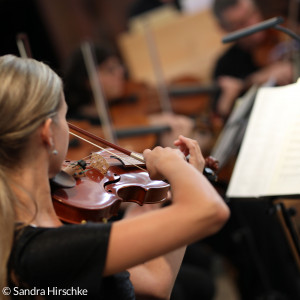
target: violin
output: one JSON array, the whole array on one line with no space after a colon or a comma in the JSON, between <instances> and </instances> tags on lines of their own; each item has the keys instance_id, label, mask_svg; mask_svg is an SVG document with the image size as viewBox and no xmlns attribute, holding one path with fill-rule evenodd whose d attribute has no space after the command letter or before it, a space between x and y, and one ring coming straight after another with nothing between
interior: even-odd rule
<instances>
[{"instance_id":1,"label":"violin","mask_svg":"<svg viewBox=\"0 0 300 300\"><path fill-rule=\"evenodd\" d=\"M147 171L141 167L145 165L143 157L140 154L131 152L107 141L69 123L70 128L99 141L112 148L106 148L98 152L94 152L89 158L78 161L65 161L63 165L65 167L61 173L51 180L53 205L58 216L63 222L72 223L83 223L88 221L103 222L118 214L122 202L134 202L140 205L151 203L158 203L166 200L170 186L167 182L159 180L151 180ZM212 157L206 158L206 171L212 167L216 168L218 164ZM208 175L212 177L213 171L208 171Z\"/></svg>"},{"instance_id":2,"label":"violin","mask_svg":"<svg viewBox=\"0 0 300 300\"><path fill-rule=\"evenodd\" d=\"M103 222L113 216L117 215L122 202L134 202L140 205L148 203L156 203L165 201L167 198L167 193L169 189L169 184L163 181L155 180L151 180L146 170L137 167L136 162L131 160L132 164L123 158L120 152L114 149L107 149L92 154L92 158L83 162L79 162L79 168L76 168L78 162L66 162L68 168L73 168L80 171L76 174L76 182L74 187L70 188L56 188L52 195L54 207L57 215L63 221L69 223L81 223L86 221Z\"/></svg>"},{"instance_id":3,"label":"violin","mask_svg":"<svg viewBox=\"0 0 300 300\"><path fill-rule=\"evenodd\" d=\"M276 61L281 60L292 53L285 52L287 53L282 53L283 49L282 43L287 41L287 37L284 33L273 28L269 28L265 33L266 37L264 41L252 51L254 61L258 67L262 68L267 66ZM285 45L285 51L288 51L287 45ZM289 49L290 52L293 49Z\"/></svg>"}]
</instances>

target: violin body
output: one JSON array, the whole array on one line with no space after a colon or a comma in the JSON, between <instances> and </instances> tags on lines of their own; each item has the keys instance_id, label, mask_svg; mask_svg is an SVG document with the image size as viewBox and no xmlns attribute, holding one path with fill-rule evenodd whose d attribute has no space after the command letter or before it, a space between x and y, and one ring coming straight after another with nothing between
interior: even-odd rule
<instances>
[{"instance_id":1,"label":"violin body","mask_svg":"<svg viewBox=\"0 0 300 300\"><path fill-rule=\"evenodd\" d=\"M288 40L285 34L275 29L271 28L271 29L266 30L265 35L266 33L266 37L263 43L262 43L254 49L252 54L253 56L254 61L258 67L263 68L275 62L276 61L286 58L288 53L282 53L281 54L282 50L280 52L279 50L279 46L283 47L282 43ZM287 46L285 46L285 47L287 51ZM279 54L281 52L280 57Z\"/></svg>"},{"instance_id":2,"label":"violin body","mask_svg":"<svg viewBox=\"0 0 300 300\"><path fill-rule=\"evenodd\" d=\"M63 221L69 223L80 223L88 221L101 222L117 214L120 208L121 203L126 202L134 202L140 205L147 203L156 203L166 200L169 188L169 184L163 181L151 180L147 171L142 170L123 161L120 152L116 150L109 149L110 153L106 152L105 150L98 152L105 159L109 166L107 171L104 175L99 169L92 167L89 161L87 161L87 166L82 177L76 177L76 186L69 188L55 187L52 196L55 210L59 218ZM65 161L66 165L73 162Z\"/></svg>"}]
</instances>

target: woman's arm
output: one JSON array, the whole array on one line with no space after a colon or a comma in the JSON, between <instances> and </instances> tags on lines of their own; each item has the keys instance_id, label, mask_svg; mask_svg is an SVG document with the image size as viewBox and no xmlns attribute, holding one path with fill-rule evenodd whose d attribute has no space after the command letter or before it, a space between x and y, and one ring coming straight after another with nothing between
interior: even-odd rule
<instances>
[{"instance_id":1,"label":"woman's arm","mask_svg":"<svg viewBox=\"0 0 300 300\"><path fill-rule=\"evenodd\" d=\"M112 227L104 275L109 275L141 264L149 268L149 261L155 258L163 259L171 274L177 273L183 254L184 250L173 251L214 233L219 230L228 218L229 211L225 203L204 176L192 165L186 162L181 152L174 149L157 147L153 151L148 150L144 152L147 168L152 179L166 178L171 185L173 197L171 205L158 210L152 210L136 217L115 222ZM193 143L190 153L193 161L194 154L199 154ZM154 260L152 265L161 265ZM167 253L171 254L163 258L159 258Z\"/></svg>"},{"instance_id":2,"label":"woman's arm","mask_svg":"<svg viewBox=\"0 0 300 300\"><path fill-rule=\"evenodd\" d=\"M152 299L169 299L185 253L186 246L182 247L157 258L151 260L143 264L141 264L128 270L131 275L131 280L134 286L135 292L138 299L149 299L150 295ZM185 156L190 155L189 162L192 165L202 173L205 163L205 162L197 142L181 135L174 143ZM140 206L132 205L127 211L125 217L131 217L140 213L152 210L159 209L161 205L148 205Z\"/></svg>"},{"instance_id":3,"label":"woman's arm","mask_svg":"<svg viewBox=\"0 0 300 300\"><path fill-rule=\"evenodd\" d=\"M165 299L169 299L173 286L183 259L186 247L184 246L164 255L129 269L131 282L133 283L135 292L138 299L143 299L145 295L147 300L151 294L151 298ZM125 218L129 218L154 210L161 208L161 204L150 204L142 206L138 206L132 203L127 209L125 214Z\"/></svg>"},{"instance_id":4,"label":"woman's arm","mask_svg":"<svg viewBox=\"0 0 300 300\"><path fill-rule=\"evenodd\" d=\"M143 264L141 264L128 270L130 273L130 278L134 288L137 299L169 299L178 273L181 265L182 261L186 248L186 245L180 248L168 253L168 254L153 259Z\"/></svg>"}]
</instances>

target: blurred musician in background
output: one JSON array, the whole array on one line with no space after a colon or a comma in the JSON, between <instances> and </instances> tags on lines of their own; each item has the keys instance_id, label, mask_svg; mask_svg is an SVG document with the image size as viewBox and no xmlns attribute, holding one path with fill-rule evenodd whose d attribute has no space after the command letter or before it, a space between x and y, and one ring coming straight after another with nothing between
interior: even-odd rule
<instances>
[{"instance_id":1,"label":"blurred musician in background","mask_svg":"<svg viewBox=\"0 0 300 300\"><path fill-rule=\"evenodd\" d=\"M92 123L99 123L99 117L97 113L96 107L89 81L83 57L79 48L74 51L66 65L64 75L66 100L69 106L68 118L83 120L88 120ZM93 50L97 63L97 70L103 95L109 106L119 105L120 113L124 118L124 110L122 114L122 103L128 99L124 96L126 83L125 70L114 48L105 44L98 44L93 46ZM173 147L173 140L180 134L190 137L193 133L194 123L192 119L182 115L168 114L161 113L157 114L147 114L147 106L151 107L152 103L152 99L147 99L145 104L139 103L140 99L136 99L136 103L132 108L127 118L131 118L136 114L142 114L147 120L150 125L166 125L170 127L170 131L162 133L157 143L161 145Z\"/></svg>"},{"instance_id":2,"label":"blurred musician in background","mask_svg":"<svg viewBox=\"0 0 300 300\"><path fill-rule=\"evenodd\" d=\"M74 119L87 119L94 123L99 123L99 116L98 116L92 90L90 86L89 79L82 53L80 48L77 48L72 54L65 67L64 77L66 97L69 105L68 117ZM121 97L123 95L125 70L113 48L107 45L93 48L97 63L97 72L99 76L99 80L103 94L108 102Z\"/></svg>"},{"instance_id":3,"label":"blurred musician in background","mask_svg":"<svg viewBox=\"0 0 300 300\"><path fill-rule=\"evenodd\" d=\"M236 283L242 300L264 299L285 300L299 298L299 271L291 255L290 245L286 241L286 237L270 199L261 198L259 199L230 199L229 206L232 214L230 220L220 233L207 241L218 251L227 258L236 273ZM236 99L252 85L260 85L272 79L276 85L286 85L293 82L294 68L292 60L277 54L282 41L280 32L272 29L258 32L238 40L216 61L213 77L218 83L221 88L221 92L215 100L214 111L224 122L230 114ZM221 27L227 34L256 24L264 20L263 15L254 0L214 0L213 11ZM269 149L263 149L267 156ZM261 6L264 1L260 1Z\"/></svg>"},{"instance_id":4,"label":"blurred musician in background","mask_svg":"<svg viewBox=\"0 0 300 300\"><path fill-rule=\"evenodd\" d=\"M217 61L214 71L213 76L218 82L222 91L214 104L214 108L218 115L222 117L227 118L236 99L241 93L254 84L262 84L271 79L278 85L285 85L293 82L293 66L291 61L277 55L276 50L281 41L280 36L276 30L261 31L240 39L227 50ZM263 21L263 16L253 0L214 0L213 7L213 11L222 29L228 33L253 25Z\"/></svg>"}]
</instances>

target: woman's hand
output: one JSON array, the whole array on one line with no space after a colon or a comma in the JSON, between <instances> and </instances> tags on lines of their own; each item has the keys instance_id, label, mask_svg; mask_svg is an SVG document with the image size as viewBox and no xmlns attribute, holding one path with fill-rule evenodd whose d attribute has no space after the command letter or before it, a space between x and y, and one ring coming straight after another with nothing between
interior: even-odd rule
<instances>
[{"instance_id":1,"label":"woman's hand","mask_svg":"<svg viewBox=\"0 0 300 300\"><path fill-rule=\"evenodd\" d=\"M165 149L159 146L151 150L148 149L144 150L143 154L146 162L146 166L149 173L150 178L154 180L161 180L167 178L169 173L181 171L179 166L181 163L185 163L185 156L180 150L167 147Z\"/></svg>"},{"instance_id":2,"label":"woman's hand","mask_svg":"<svg viewBox=\"0 0 300 300\"><path fill-rule=\"evenodd\" d=\"M201 149L200 148L198 142L192 139L180 135L178 139L174 141L174 145L178 147L185 156L189 156L189 163L195 167L195 168L201 172L203 172L204 167L205 165L205 161L202 155Z\"/></svg>"},{"instance_id":3,"label":"woman's hand","mask_svg":"<svg viewBox=\"0 0 300 300\"><path fill-rule=\"evenodd\" d=\"M174 145L178 147L179 149L157 147L152 150L146 149L143 153L146 163L147 169L149 173L151 179L164 179L168 177L167 175L173 172L180 172L180 165L186 163L186 156L190 155L189 156L189 163L202 173L205 165L205 161L202 155L200 148L198 144L195 140L180 135L176 141L174 141Z\"/></svg>"}]
</instances>

